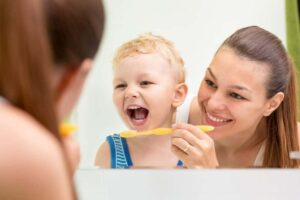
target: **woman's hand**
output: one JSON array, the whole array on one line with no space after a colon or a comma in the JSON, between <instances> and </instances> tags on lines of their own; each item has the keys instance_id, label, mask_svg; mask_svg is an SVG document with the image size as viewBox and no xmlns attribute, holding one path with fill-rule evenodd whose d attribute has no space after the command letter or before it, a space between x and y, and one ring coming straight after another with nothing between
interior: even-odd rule
<instances>
[{"instance_id":1,"label":"woman's hand","mask_svg":"<svg viewBox=\"0 0 300 200\"><path fill-rule=\"evenodd\" d=\"M80 160L80 150L78 141L72 136L67 136L62 138L63 145L65 149L67 156L67 158L69 162L72 172L73 175L79 164Z\"/></svg>"},{"instance_id":2,"label":"woman's hand","mask_svg":"<svg viewBox=\"0 0 300 200\"><path fill-rule=\"evenodd\" d=\"M184 164L185 167L190 168L215 168L219 166L218 161L216 155L213 138L211 138L205 133L195 126L188 124L182 123L178 123L180 124L176 124L172 127L175 131L172 135L172 150Z\"/></svg>"}]
</instances>

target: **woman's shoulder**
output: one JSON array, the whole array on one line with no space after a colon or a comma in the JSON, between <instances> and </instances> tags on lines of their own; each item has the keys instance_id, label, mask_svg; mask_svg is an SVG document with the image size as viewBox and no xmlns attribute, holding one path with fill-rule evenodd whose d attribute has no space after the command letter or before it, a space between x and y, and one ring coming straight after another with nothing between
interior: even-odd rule
<instances>
[{"instance_id":1,"label":"woman's shoulder","mask_svg":"<svg viewBox=\"0 0 300 200\"><path fill-rule=\"evenodd\" d=\"M7 143L8 140L11 143L18 142L18 140L24 141L18 145L21 147L30 143L31 145L36 144L40 144L42 141L36 141L40 139L45 142L50 143L55 141L55 138L39 123L30 115L23 111L13 106L9 105L0 105L0 136L1 138L0 143Z\"/></svg>"},{"instance_id":2,"label":"woman's shoulder","mask_svg":"<svg viewBox=\"0 0 300 200\"><path fill-rule=\"evenodd\" d=\"M57 141L50 133L28 114L10 105L0 105L0 178L1 176L0 187L1 195L4 195L8 199L12 197L11 195L23 195L25 199L71 199L71 188L63 156L62 149Z\"/></svg>"}]
</instances>

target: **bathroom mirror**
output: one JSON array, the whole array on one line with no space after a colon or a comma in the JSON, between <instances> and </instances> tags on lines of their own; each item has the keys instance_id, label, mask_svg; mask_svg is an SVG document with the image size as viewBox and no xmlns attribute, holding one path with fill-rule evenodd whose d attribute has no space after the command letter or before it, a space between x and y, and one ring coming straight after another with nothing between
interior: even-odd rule
<instances>
[{"instance_id":1,"label":"bathroom mirror","mask_svg":"<svg viewBox=\"0 0 300 200\"><path fill-rule=\"evenodd\" d=\"M223 40L237 29L241 27L252 25L258 25L274 33L285 43L285 27L284 0L228 0L224 1L216 0L191 0L187 1L179 0L104 0L106 11L106 28L100 52L94 61L93 68L90 74L80 101L71 117L71 121L75 123L79 126L79 131L75 135L79 140L81 148L81 159L80 168L89 168L93 166L95 154L99 146L105 139L107 135L125 130L126 128L117 113L112 101L112 66L111 61L115 51L121 44L137 36L142 33L149 32L165 37L173 41L184 59L187 72L187 82L189 86L189 94L196 94L200 81L204 75L204 71L211 60L215 52Z\"/></svg>"}]
</instances>

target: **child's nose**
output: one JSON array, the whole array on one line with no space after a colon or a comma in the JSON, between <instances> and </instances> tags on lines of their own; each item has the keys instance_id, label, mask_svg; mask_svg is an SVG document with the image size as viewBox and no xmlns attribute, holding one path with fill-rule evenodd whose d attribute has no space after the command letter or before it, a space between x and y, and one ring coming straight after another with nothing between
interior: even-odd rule
<instances>
[{"instance_id":1,"label":"child's nose","mask_svg":"<svg viewBox=\"0 0 300 200\"><path fill-rule=\"evenodd\" d=\"M128 86L126 89L125 94L125 98L137 98L139 95L138 88L134 86Z\"/></svg>"}]
</instances>

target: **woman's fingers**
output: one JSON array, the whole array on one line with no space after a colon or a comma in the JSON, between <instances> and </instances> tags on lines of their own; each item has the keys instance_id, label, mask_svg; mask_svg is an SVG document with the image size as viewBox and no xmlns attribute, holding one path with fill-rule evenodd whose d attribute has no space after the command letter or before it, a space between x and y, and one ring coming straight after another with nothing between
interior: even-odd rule
<instances>
[{"instance_id":1,"label":"woman's fingers","mask_svg":"<svg viewBox=\"0 0 300 200\"><path fill-rule=\"evenodd\" d=\"M188 162L188 156L178 147L174 145L172 145L171 148L172 152L179 158L180 158L180 159L184 164Z\"/></svg>"},{"instance_id":2,"label":"woman's fingers","mask_svg":"<svg viewBox=\"0 0 300 200\"><path fill-rule=\"evenodd\" d=\"M196 148L198 148L204 151L209 150L214 144L213 139L208 136L207 134L202 131L197 127L189 124L180 123L173 126L173 127L175 130L173 134L172 133L172 138L179 138L183 140L184 141L179 140L177 144L177 146L183 150L185 150L186 147L187 149L187 145L185 143L185 142L191 145Z\"/></svg>"},{"instance_id":3,"label":"woman's fingers","mask_svg":"<svg viewBox=\"0 0 300 200\"><path fill-rule=\"evenodd\" d=\"M182 141L184 141L190 145L196 145L196 143L198 139L194 134L194 133L188 131L184 129L176 129L172 135L172 138L178 138L183 139L178 143L182 143ZM181 147L183 148L181 149L184 149L186 145ZM185 144L180 144L183 145Z\"/></svg>"},{"instance_id":4,"label":"woman's fingers","mask_svg":"<svg viewBox=\"0 0 300 200\"><path fill-rule=\"evenodd\" d=\"M71 167L72 173L75 173L77 167L78 167L80 160L80 147L78 141L77 141L71 136L67 136L62 139L63 143L63 145L65 149L67 156L67 158L69 162Z\"/></svg>"},{"instance_id":5,"label":"woman's fingers","mask_svg":"<svg viewBox=\"0 0 300 200\"><path fill-rule=\"evenodd\" d=\"M202 152L198 152L195 148L191 146L188 150L187 152L183 152L181 149L174 145L172 145L171 149L174 154L183 162L184 167L191 168L201 168L208 167L201 162L201 158L203 157Z\"/></svg>"},{"instance_id":6,"label":"woman's fingers","mask_svg":"<svg viewBox=\"0 0 300 200\"><path fill-rule=\"evenodd\" d=\"M214 168L218 166L218 161L217 161L213 139L209 137L206 133L203 133L199 128L192 125L180 123L173 126L175 130L172 136L172 150L179 159L183 161L184 165L190 168Z\"/></svg>"},{"instance_id":7,"label":"woman's fingers","mask_svg":"<svg viewBox=\"0 0 300 200\"><path fill-rule=\"evenodd\" d=\"M172 145L177 147L182 152L184 153L182 154L187 154L192 156L196 155L194 154L195 152L195 147L183 139L181 138L173 138L172 141Z\"/></svg>"},{"instance_id":8,"label":"woman's fingers","mask_svg":"<svg viewBox=\"0 0 300 200\"><path fill-rule=\"evenodd\" d=\"M190 124L184 123L176 123L178 124L173 124L172 128L176 130L177 129L183 129L188 131L192 133L193 133L194 136L200 139L212 139L208 136L209 135L198 128L199 127Z\"/></svg>"}]
</instances>

